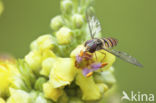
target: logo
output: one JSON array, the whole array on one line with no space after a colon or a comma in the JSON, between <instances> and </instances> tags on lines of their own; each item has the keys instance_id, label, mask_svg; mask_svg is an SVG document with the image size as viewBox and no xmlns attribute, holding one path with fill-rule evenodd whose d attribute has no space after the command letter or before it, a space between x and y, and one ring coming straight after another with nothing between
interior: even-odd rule
<instances>
[{"instance_id":1,"label":"logo","mask_svg":"<svg viewBox=\"0 0 156 103\"><path fill-rule=\"evenodd\" d=\"M154 95L155 94L149 94L138 92L130 91L132 92L128 93L125 91L122 92L123 96L121 97L121 101L127 101L125 100L133 102L132 101L146 102L153 102L155 98Z\"/></svg>"}]
</instances>

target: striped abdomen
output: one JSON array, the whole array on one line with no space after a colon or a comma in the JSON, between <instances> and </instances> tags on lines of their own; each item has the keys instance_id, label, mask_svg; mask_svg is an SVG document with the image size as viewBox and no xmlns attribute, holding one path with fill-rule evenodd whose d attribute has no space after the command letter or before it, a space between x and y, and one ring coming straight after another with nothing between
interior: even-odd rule
<instances>
[{"instance_id":1,"label":"striped abdomen","mask_svg":"<svg viewBox=\"0 0 156 103\"><path fill-rule=\"evenodd\" d=\"M105 48L111 48L117 45L118 41L119 40L109 37L111 38L102 38L104 45Z\"/></svg>"}]
</instances>

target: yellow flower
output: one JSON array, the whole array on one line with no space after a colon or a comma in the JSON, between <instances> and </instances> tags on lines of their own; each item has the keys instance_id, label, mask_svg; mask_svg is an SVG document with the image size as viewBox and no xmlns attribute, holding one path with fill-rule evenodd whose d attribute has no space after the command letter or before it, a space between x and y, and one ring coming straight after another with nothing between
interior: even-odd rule
<instances>
[{"instance_id":1,"label":"yellow flower","mask_svg":"<svg viewBox=\"0 0 156 103\"><path fill-rule=\"evenodd\" d=\"M92 74L88 74L90 75L90 77L87 78L85 75L82 74L86 72L85 70L86 70L85 68L89 68L87 69L90 70L90 68L86 67L85 66L85 65L88 66L88 64L87 63L83 63L79 66L84 66L84 67L82 68L78 68L80 67L76 68L80 70L79 71L76 77L76 83L80 88L82 92L82 99L85 100L96 100L100 99L100 98L104 92L108 90L108 86L103 82L97 83L94 81L93 76L91 76ZM102 68L100 68L100 69L96 71L100 73L101 73L101 69L103 72L107 72L105 71L107 70L111 67L115 60L115 56L103 50L99 50L101 51L96 51L96 54L97 58L94 56L96 55L90 54L91 56L91 58L90 58L93 63L95 62L96 64L96 62L101 63L107 63L107 65ZM77 48L72 51L70 56L73 58L77 61L77 56L79 56L81 52L82 51L86 48L82 45L79 45ZM81 62L88 62L88 60L85 61L85 59ZM101 76L99 76L102 78L105 78ZM95 64L94 67L96 67ZM89 72L92 73L94 72ZM89 85L89 89L88 87ZM104 53L101 53L102 52ZM81 56L80 57L81 59Z\"/></svg>"},{"instance_id":2,"label":"yellow flower","mask_svg":"<svg viewBox=\"0 0 156 103\"><path fill-rule=\"evenodd\" d=\"M42 61L43 61L47 58L52 57L56 57L52 50L54 48L55 42L54 38L50 35L49 34L41 36L35 40L31 43L31 51L26 55L24 59L25 59L26 63L29 65L32 70L36 72L40 72L41 67L42 63ZM40 74L47 75L48 72L46 73L42 71L42 73Z\"/></svg>"},{"instance_id":3,"label":"yellow flower","mask_svg":"<svg viewBox=\"0 0 156 103\"><path fill-rule=\"evenodd\" d=\"M37 50L34 50L30 52L30 53L26 55L24 59L25 59L26 63L29 65L32 70L38 72L40 70L41 66L42 59L41 52Z\"/></svg>"},{"instance_id":4,"label":"yellow flower","mask_svg":"<svg viewBox=\"0 0 156 103\"><path fill-rule=\"evenodd\" d=\"M5 103L5 100L2 98L0 98L0 103Z\"/></svg>"},{"instance_id":5,"label":"yellow flower","mask_svg":"<svg viewBox=\"0 0 156 103\"><path fill-rule=\"evenodd\" d=\"M63 94L63 89L59 88L54 88L52 84L49 82L45 83L43 85L43 90L45 97L50 99L54 101L57 101L59 97Z\"/></svg>"},{"instance_id":6,"label":"yellow flower","mask_svg":"<svg viewBox=\"0 0 156 103\"><path fill-rule=\"evenodd\" d=\"M45 34L47 35L43 35L38 38L32 42L30 46L31 50L38 50L42 51L48 49L53 49L54 48L55 40L53 36L49 34Z\"/></svg>"},{"instance_id":7,"label":"yellow flower","mask_svg":"<svg viewBox=\"0 0 156 103\"><path fill-rule=\"evenodd\" d=\"M85 100L98 100L101 96L99 87L98 87L94 81L92 76L88 78L86 78L82 73L80 69L76 77L76 83L80 88L83 94L82 99Z\"/></svg>"},{"instance_id":8,"label":"yellow flower","mask_svg":"<svg viewBox=\"0 0 156 103\"><path fill-rule=\"evenodd\" d=\"M106 66L102 68L102 70L106 70L110 68L113 64L115 61L116 57L112 54L104 50L101 50L96 52L97 57L97 61L99 61L104 60L102 62L108 63L107 64ZM95 54L94 56L94 60L96 60ZM101 52L102 52L102 53L101 54Z\"/></svg>"},{"instance_id":9,"label":"yellow flower","mask_svg":"<svg viewBox=\"0 0 156 103\"><path fill-rule=\"evenodd\" d=\"M48 77L50 73L50 72L53 67L55 63L56 58L55 60L55 58L50 58L52 57L45 59L42 63L42 70L41 68L40 74L45 76Z\"/></svg>"},{"instance_id":10,"label":"yellow flower","mask_svg":"<svg viewBox=\"0 0 156 103\"><path fill-rule=\"evenodd\" d=\"M106 64L108 65L104 66L98 70L96 71L101 71L102 70L103 71L109 69L115 61L115 56L108 52L104 50L100 50L98 51L97 51L93 54L90 54L92 57L88 60L83 61L83 63L88 61L91 60L92 62L91 61L92 64L97 63ZM81 58L79 59L84 58L80 56L79 55L80 55L81 51L84 51L85 49L86 48L82 45L78 45L80 46L76 46L78 47L72 51L70 55L71 57L75 59L76 57L76 62L79 62L77 60L78 55L79 56L79 58L78 59ZM85 68L88 68L87 65ZM96 55L93 55L95 54L96 52ZM80 68L83 69L84 69L84 68Z\"/></svg>"},{"instance_id":11,"label":"yellow flower","mask_svg":"<svg viewBox=\"0 0 156 103\"><path fill-rule=\"evenodd\" d=\"M1 82L0 87L0 96L7 96L8 94L8 89L11 83L11 81L12 81L14 76L20 73L18 71L15 63L11 61L7 60L0 60L0 84Z\"/></svg>"},{"instance_id":12,"label":"yellow flower","mask_svg":"<svg viewBox=\"0 0 156 103\"><path fill-rule=\"evenodd\" d=\"M57 58L55 61L55 62L50 74L50 81L54 87L55 88L61 87L67 85L69 85L73 80L75 76L76 72L75 66L74 64L74 60L70 58Z\"/></svg>"},{"instance_id":13,"label":"yellow flower","mask_svg":"<svg viewBox=\"0 0 156 103\"><path fill-rule=\"evenodd\" d=\"M59 98L58 103L70 103L68 102L69 100L68 96L65 91L63 91L63 93L61 97Z\"/></svg>"},{"instance_id":14,"label":"yellow flower","mask_svg":"<svg viewBox=\"0 0 156 103\"><path fill-rule=\"evenodd\" d=\"M51 50L45 50L42 54L42 67L40 68L42 68L40 72L40 74L48 77L53 66L57 57Z\"/></svg>"},{"instance_id":15,"label":"yellow flower","mask_svg":"<svg viewBox=\"0 0 156 103\"><path fill-rule=\"evenodd\" d=\"M47 49L43 51L42 54L42 60L44 60L48 58L53 58L57 57L52 50L48 49Z\"/></svg>"}]
</instances>

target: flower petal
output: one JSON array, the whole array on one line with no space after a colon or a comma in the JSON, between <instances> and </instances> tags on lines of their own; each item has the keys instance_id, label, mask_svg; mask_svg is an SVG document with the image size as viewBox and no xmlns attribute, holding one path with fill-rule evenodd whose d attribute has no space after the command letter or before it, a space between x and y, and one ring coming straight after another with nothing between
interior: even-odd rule
<instances>
[{"instance_id":1,"label":"flower petal","mask_svg":"<svg viewBox=\"0 0 156 103\"><path fill-rule=\"evenodd\" d=\"M49 77L50 77L50 81L53 85L54 88L63 87L61 86L69 85L74 79L76 72L77 72L74 64L74 59L68 58L59 58L57 59L56 59L55 63L52 69L51 70Z\"/></svg>"},{"instance_id":2,"label":"flower petal","mask_svg":"<svg viewBox=\"0 0 156 103\"><path fill-rule=\"evenodd\" d=\"M81 58L78 54L76 57L76 60L79 64L82 60L82 56Z\"/></svg>"},{"instance_id":3,"label":"flower petal","mask_svg":"<svg viewBox=\"0 0 156 103\"><path fill-rule=\"evenodd\" d=\"M83 75L86 76L87 76L88 73L92 72L92 69L84 68L82 71Z\"/></svg>"},{"instance_id":4,"label":"flower petal","mask_svg":"<svg viewBox=\"0 0 156 103\"><path fill-rule=\"evenodd\" d=\"M80 88L82 92L82 100L98 100L101 96L100 91L98 87L94 81L94 80L93 76L89 77L90 78L87 78L83 76L81 71L80 69L76 77L76 83Z\"/></svg>"}]
</instances>

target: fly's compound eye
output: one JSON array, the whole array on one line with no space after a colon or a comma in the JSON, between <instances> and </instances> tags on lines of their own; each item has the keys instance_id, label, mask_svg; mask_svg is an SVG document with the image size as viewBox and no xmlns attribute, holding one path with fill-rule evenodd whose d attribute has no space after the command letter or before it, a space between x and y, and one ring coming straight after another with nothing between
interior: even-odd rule
<instances>
[{"instance_id":1,"label":"fly's compound eye","mask_svg":"<svg viewBox=\"0 0 156 103\"><path fill-rule=\"evenodd\" d=\"M90 43L89 45L88 43L87 50L88 52L93 53L96 51L97 45L94 43Z\"/></svg>"}]
</instances>

